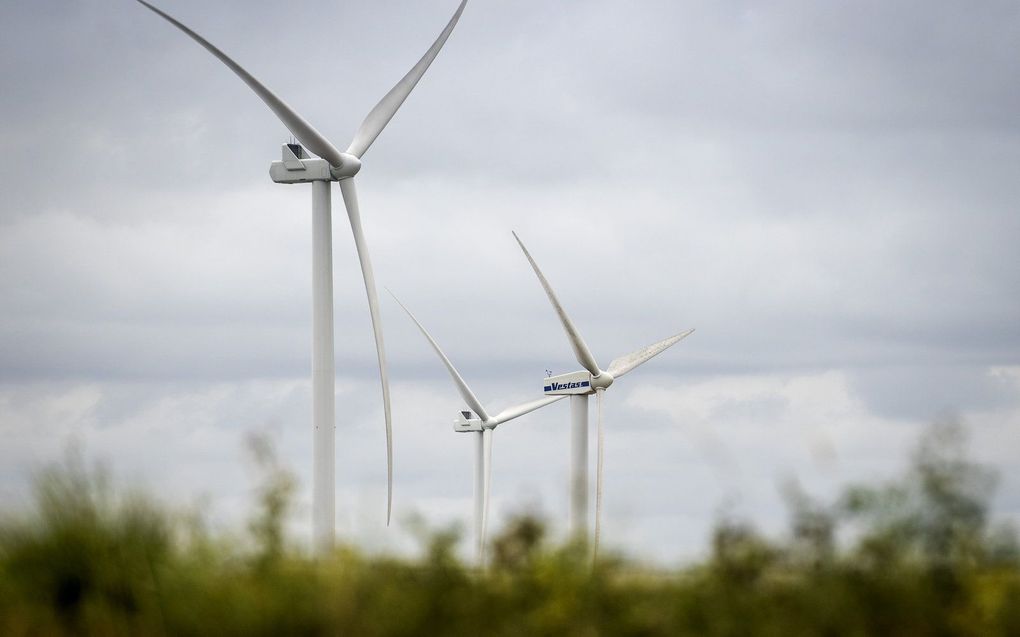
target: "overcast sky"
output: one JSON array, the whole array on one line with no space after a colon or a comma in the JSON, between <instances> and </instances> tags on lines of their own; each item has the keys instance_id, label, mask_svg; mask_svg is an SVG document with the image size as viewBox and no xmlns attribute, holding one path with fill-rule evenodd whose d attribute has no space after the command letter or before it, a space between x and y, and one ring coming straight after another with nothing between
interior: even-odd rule
<instances>
[{"instance_id":1,"label":"overcast sky","mask_svg":"<svg viewBox=\"0 0 1020 637\"><path fill-rule=\"evenodd\" d=\"M606 543L637 555L671 562L698 556L720 514L746 517L778 535L786 518L778 485L797 478L810 493L827 498L843 483L896 475L925 424L954 413L971 428L973 455L1000 470L997 515L1020 521L1020 124L1020 7L1014 2L740 2L471 0L444 51L368 154L358 178L364 224L380 285L392 289L433 333L490 410L535 397L547 368L561 374L578 368L555 316L509 231L525 240L601 363L691 326L697 333L613 386L606 399ZM236 525L251 505L253 475L242 445L247 431L268 431L302 483L294 531L307 536L310 516L310 187L274 185L266 173L289 134L264 105L218 61L162 20L130 0L39 0L0 3L0 507L23 505L30 475L75 441L124 481L143 485L175 504L201 500L220 524ZM162 6L228 52L343 149L366 113L428 47L456 7L456 0L295 0L291 2L161 0ZM337 532L374 549L403 548L410 541L399 523L386 531L383 420L367 306L342 202L334 195L334 262L337 348ZM434 525L470 519L472 440L450 428L461 401L436 357L393 301L384 297L383 318L393 379L396 520L417 511ZM496 430L492 518L532 507L563 531L567 521L568 404L563 401Z\"/></svg>"}]
</instances>

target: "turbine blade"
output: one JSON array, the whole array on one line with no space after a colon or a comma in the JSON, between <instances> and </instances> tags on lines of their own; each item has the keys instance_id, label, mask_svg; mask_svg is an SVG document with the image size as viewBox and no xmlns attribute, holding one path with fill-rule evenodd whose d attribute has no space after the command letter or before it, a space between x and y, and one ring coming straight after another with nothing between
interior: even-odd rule
<instances>
[{"instance_id":1,"label":"turbine blade","mask_svg":"<svg viewBox=\"0 0 1020 637\"><path fill-rule=\"evenodd\" d=\"M540 281L562 324L574 351L577 362L594 376L599 376L601 372L595 359L587 345L582 338L560 303L550 285L533 258L518 236L514 231L513 235L523 251Z\"/></svg>"},{"instance_id":2,"label":"turbine blade","mask_svg":"<svg viewBox=\"0 0 1020 637\"><path fill-rule=\"evenodd\" d=\"M363 156L403 103L434 60L454 29L468 0L462 1L445 28L434 43L419 61L380 101L367 116L358 129L347 151L359 158Z\"/></svg>"},{"instance_id":3,"label":"turbine blade","mask_svg":"<svg viewBox=\"0 0 1020 637\"><path fill-rule=\"evenodd\" d=\"M375 341L382 389L385 423L387 464L387 526L390 521L392 508L393 462L393 449L390 395L380 312L373 271L362 228L356 191L353 179L340 180L340 187L349 219L363 275L367 295Z\"/></svg>"},{"instance_id":4,"label":"turbine blade","mask_svg":"<svg viewBox=\"0 0 1020 637\"><path fill-rule=\"evenodd\" d=\"M446 367L464 401L484 422L489 420L489 416L480 402L452 363L432 336L401 301L390 291L390 293L399 305L401 306L432 346Z\"/></svg>"},{"instance_id":5,"label":"turbine blade","mask_svg":"<svg viewBox=\"0 0 1020 637\"><path fill-rule=\"evenodd\" d=\"M614 378L618 378L642 364L675 344L695 331L693 328L613 360L608 371Z\"/></svg>"},{"instance_id":6,"label":"turbine blade","mask_svg":"<svg viewBox=\"0 0 1020 637\"><path fill-rule=\"evenodd\" d=\"M516 418L526 414L557 401L566 397L566 395L560 395L545 397L505 409L492 418L493 425L497 425Z\"/></svg>"},{"instance_id":7,"label":"turbine blade","mask_svg":"<svg viewBox=\"0 0 1020 637\"><path fill-rule=\"evenodd\" d=\"M332 166L339 166L342 162L340 151L288 105L232 59L211 43L182 23L145 0L136 0L141 4L160 16L185 33L219 59L249 86L276 115L285 126L306 149L328 161Z\"/></svg>"},{"instance_id":8,"label":"turbine blade","mask_svg":"<svg viewBox=\"0 0 1020 637\"><path fill-rule=\"evenodd\" d=\"M595 527L594 533L593 552L593 560L597 559L600 539L603 491L604 447L604 434L602 418L602 406L604 389L596 389L597 415L597 453L596 486Z\"/></svg>"},{"instance_id":9,"label":"turbine blade","mask_svg":"<svg viewBox=\"0 0 1020 637\"><path fill-rule=\"evenodd\" d=\"M484 454L483 501L483 509L480 541L481 545L481 553L483 557L482 563L484 566L484 552L487 527L491 485L492 447L492 441L493 429L485 428L482 433L483 439Z\"/></svg>"}]
</instances>

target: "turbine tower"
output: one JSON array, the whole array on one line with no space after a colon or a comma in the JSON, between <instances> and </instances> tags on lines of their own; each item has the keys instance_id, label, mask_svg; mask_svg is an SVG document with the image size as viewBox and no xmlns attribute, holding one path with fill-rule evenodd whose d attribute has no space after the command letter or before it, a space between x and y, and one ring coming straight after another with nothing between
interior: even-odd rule
<instances>
[{"instance_id":1,"label":"turbine tower","mask_svg":"<svg viewBox=\"0 0 1020 637\"><path fill-rule=\"evenodd\" d=\"M274 113L300 144L284 144L281 161L273 162L270 169L271 178L278 183L312 183L313 303L312 366L313 422L313 540L316 550L325 551L333 546L335 525L335 381L330 182L339 182L362 270L374 334L382 392L385 424L387 467L387 525L392 513L392 428L388 377L379 307L373 272L362 227L354 178L361 168L363 156L394 115L436 57L458 22L468 0L463 0L437 39L415 66L383 97L362 122L346 151L342 152L267 87L214 45L173 17L145 0L137 1L175 26L210 52L239 77ZM317 155L320 159L309 158L305 150Z\"/></svg>"},{"instance_id":2,"label":"turbine tower","mask_svg":"<svg viewBox=\"0 0 1020 637\"><path fill-rule=\"evenodd\" d=\"M445 365L462 398L471 410L460 411L454 422L454 432L475 433L474 494L474 525L476 544L476 556L479 566L483 564L484 549L487 524L491 476L492 432L499 425L562 399L564 395L551 395L506 409L491 417L435 340L410 311L394 296L394 298L416 325Z\"/></svg>"},{"instance_id":3,"label":"turbine tower","mask_svg":"<svg viewBox=\"0 0 1020 637\"><path fill-rule=\"evenodd\" d=\"M547 395L570 395L571 401L570 530L576 538L587 540L588 488L587 484L588 400L591 394L596 394L597 412L596 510L595 517L594 552L597 556L601 527L601 508L603 488L603 459L604 435L602 423L602 395L616 380L678 342L694 331L690 329L613 360L607 370L602 370L585 342L557 298L548 281L517 234L513 233L544 289L563 326L577 361L584 370L545 378L544 391Z\"/></svg>"}]
</instances>

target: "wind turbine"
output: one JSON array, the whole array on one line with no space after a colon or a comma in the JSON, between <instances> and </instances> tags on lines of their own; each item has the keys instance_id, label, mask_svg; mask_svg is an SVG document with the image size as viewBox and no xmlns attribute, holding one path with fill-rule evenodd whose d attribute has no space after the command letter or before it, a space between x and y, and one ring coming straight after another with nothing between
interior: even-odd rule
<instances>
[{"instance_id":1,"label":"wind turbine","mask_svg":"<svg viewBox=\"0 0 1020 637\"><path fill-rule=\"evenodd\" d=\"M378 300L372 267L364 237L354 180L362 165L361 158L386 126L436 57L459 20L467 1L463 0L437 39L415 66L380 100L363 121L346 151L340 151L287 104L252 75L210 42L170 15L144 0L137 1L188 35L227 66L269 107L300 144L284 144L282 161L272 162L270 176L277 183L312 183L313 249L313 333L312 341L313 429L313 535L316 547L324 551L333 545L335 524L335 382L330 182L338 181L349 219L365 283L376 347L383 398L387 453L387 525L390 520L392 508L392 429L388 378ZM305 148L322 159L310 159Z\"/></svg>"},{"instance_id":2,"label":"wind turbine","mask_svg":"<svg viewBox=\"0 0 1020 637\"><path fill-rule=\"evenodd\" d=\"M564 395L552 395L505 409L494 416L490 416L460 374L432 336L410 311L393 295L395 299L416 325L445 365L462 398L470 409L460 411L454 422L454 432L475 433L474 524L476 543L476 552L478 563L482 564L487 523L491 475L492 433L498 425L526 414L562 399Z\"/></svg>"},{"instance_id":3,"label":"wind turbine","mask_svg":"<svg viewBox=\"0 0 1020 637\"><path fill-rule=\"evenodd\" d=\"M595 518L594 552L597 556L601 527L601 508L603 488L603 475L604 435L602 423L602 395L616 380L691 334L694 330L690 329L613 360L606 371L601 369L592 353L557 298L548 281L515 231L514 236L535 272L562 324L578 362L584 370L545 378L544 391L547 395L569 395L571 399L571 493L570 524L572 534L583 539L587 536L587 510L588 493L587 480L588 400L592 393L596 394L597 416L596 507Z\"/></svg>"}]
</instances>

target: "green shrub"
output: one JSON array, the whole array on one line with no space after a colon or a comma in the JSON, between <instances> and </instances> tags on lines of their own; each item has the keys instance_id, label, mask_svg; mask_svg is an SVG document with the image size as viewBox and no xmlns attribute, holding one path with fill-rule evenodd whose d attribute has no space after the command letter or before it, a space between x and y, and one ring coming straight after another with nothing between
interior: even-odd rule
<instances>
[{"instance_id":1,"label":"green shrub","mask_svg":"<svg viewBox=\"0 0 1020 637\"><path fill-rule=\"evenodd\" d=\"M295 481L276 461L265 441L253 440L252 449L262 473L258 503L245 536L210 535L196 517L173 513L137 493L116 492L102 469L89 470L78 456L38 475L33 512L6 515L0 522L0 635L356 635L360 637L411 635L686 635L711 636L776 635L1020 635L1020 574L1016 530L989 524L988 505L993 483L991 473L965 458L963 430L949 423L935 427L923 440L906 475L890 484L851 486L835 503L816 503L794 484L784 490L790 510L790 536L781 542L763 537L746 521L722 520L711 535L711 554L704 562L673 570L639 565L619 555L604 555L592 566L590 548L582 543L557 545L549 540L544 523L529 514L512 518L490 542L487 570L460 563L456 551L460 538L456 528L427 532L421 559L368 555L351 546L343 546L315 561L285 538L284 524L290 511ZM837 544L840 529L852 540Z\"/></svg>"}]
</instances>

